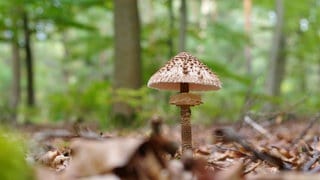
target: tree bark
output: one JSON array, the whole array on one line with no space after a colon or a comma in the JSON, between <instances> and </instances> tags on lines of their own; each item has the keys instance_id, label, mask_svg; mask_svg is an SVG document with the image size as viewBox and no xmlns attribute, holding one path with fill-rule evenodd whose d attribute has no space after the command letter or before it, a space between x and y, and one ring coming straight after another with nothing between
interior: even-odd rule
<instances>
[{"instance_id":1,"label":"tree bark","mask_svg":"<svg viewBox=\"0 0 320 180\"><path fill-rule=\"evenodd\" d=\"M319 56L318 63L318 87L317 85L319 91L320 89L320 58ZM320 52L320 47L319 50Z\"/></svg>"},{"instance_id":2,"label":"tree bark","mask_svg":"<svg viewBox=\"0 0 320 180\"><path fill-rule=\"evenodd\" d=\"M307 74L308 76L307 67L307 63L306 65L305 60L303 56L304 55L299 54L298 56L299 60L299 64L300 68L299 71L300 75L298 79L299 81L299 85L298 89L299 87L299 92L302 92L304 95L307 91L307 83L308 79Z\"/></svg>"},{"instance_id":3,"label":"tree bark","mask_svg":"<svg viewBox=\"0 0 320 180\"><path fill-rule=\"evenodd\" d=\"M63 55L63 59L66 61L68 61L70 58L70 51L68 45L68 33L67 31L63 31L62 34L62 38L61 42L63 46L64 51ZM68 68L67 68L64 66L62 66L62 69L63 81L66 86L69 82L69 78L71 73L69 72Z\"/></svg>"},{"instance_id":4,"label":"tree bark","mask_svg":"<svg viewBox=\"0 0 320 180\"><path fill-rule=\"evenodd\" d=\"M34 80L33 61L31 46L31 41L30 36L31 38L31 32L29 27L29 23L28 14L25 12L24 11L23 18L23 23L24 39L25 47L24 45L25 51L26 68L27 78L27 104L30 108L31 107L35 105L35 99Z\"/></svg>"},{"instance_id":5,"label":"tree bark","mask_svg":"<svg viewBox=\"0 0 320 180\"><path fill-rule=\"evenodd\" d=\"M174 48L173 39L174 21L173 4L172 0L168 0L168 5L169 21L169 28L168 45L169 51L168 55L168 59L170 59L174 54Z\"/></svg>"},{"instance_id":6,"label":"tree bark","mask_svg":"<svg viewBox=\"0 0 320 180\"><path fill-rule=\"evenodd\" d=\"M186 0L181 0L180 11L180 19L179 36L179 52L185 51L186 47L186 39L187 23L187 7Z\"/></svg>"},{"instance_id":7,"label":"tree bark","mask_svg":"<svg viewBox=\"0 0 320 180\"><path fill-rule=\"evenodd\" d=\"M12 91L10 100L10 104L12 111L12 120L15 121L16 121L17 113L17 109L20 102L21 89L20 82L21 73L20 68L20 57L19 46L17 36L17 31L16 33L14 29L13 32L14 32L11 44L12 54Z\"/></svg>"},{"instance_id":8,"label":"tree bark","mask_svg":"<svg viewBox=\"0 0 320 180\"><path fill-rule=\"evenodd\" d=\"M242 120L246 114L249 109L251 108L252 104L252 90L255 83L254 77L252 75L252 59L250 43L246 43L245 47L244 48L244 55L246 60L245 65L246 65L247 75L252 78L250 79L252 80L247 91L245 96L244 97L244 104L240 112L240 119ZM251 17L252 1L250 0L243 0L244 18L244 30L250 42L251 39L250 37L251 31Z\"/></svg>"},{"instance_id":9,"label":"tree bark","mask_svg":"<svg viewBox=\"0 0 320 180\"><path fill-rule=\"evenodd\" d=\"M266 93L271 96L275 97L280 96L281 88L281 84L284 77L285 68L286 62L286 55L285 50L286 46L286 42L283 28L284 24L284 15L283 0L276 0L276 7L277 21L275 26L275 30L271 50L270 62L266 89ZM269 105L267 105L266 110L272 110L272 107Z\"/></svg>"},{"instance_id":10,"label":"tree bark","mask_svg":"<svg viewBox=\"0 0 320 180\"><path fill-rule=\"evenodd\" d=\"M244 26L245 32L248 38L250 39L251 25L251 14L252 4L251 0L244 0L243 2L244 10L245 22ZM247 73L250 75L252 71L252 62L251 49L249 44L248 43L245 47L245 50L246 64Z\"/></svg>"},{"instance_id":11,"label":"tree bark","mask_svg":"<svg viewBox=\"0 0 320 180\"><path fill-rule=\"evenodd\" d=\"M140 44L140 24L138 10L138 5L137 0L114 0L114 21L115 43L115 50L114 73L114 86L115 90L122 88L138 89L141 85L141 62L140 53L141 49ZM116 119L120 119L125 121L129 120L133 117L134 113L133 109L128 103L122 102L118 102L113 105L113 114Z\"/></svg>"}]
</instances>

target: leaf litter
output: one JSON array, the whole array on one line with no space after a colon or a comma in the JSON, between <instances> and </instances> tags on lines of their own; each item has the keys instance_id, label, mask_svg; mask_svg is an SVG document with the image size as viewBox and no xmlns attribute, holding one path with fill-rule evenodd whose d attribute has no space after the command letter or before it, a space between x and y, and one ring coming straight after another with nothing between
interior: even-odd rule
<instances>
[{"instance_id":1,"label":"leaf litter","mask_svg":"<svg viewBox=\"0 0 320 180\"><path fill-rule=\"evenodd\" d=\"M145 133L134 132L123 135L115 133L97 133L91 130L78 133L66 130L42 130L36 133L32 133L32 141L30 150L27 160L35 165L37 179L57 179L114 180L119 179L140 180L191 180L195 179L204 180L214 180L271 179L298 180L320 179L320 157L319 124L315 122L319 119L319 114L309 119L299 120L276 121L266 124L260 121L255 121L250 117L246 115L241 126L229 125L217 125L212 127L194 126L193 135L194 149L181 155L179 127L169 127L163 124L161 118L152 118L150 136Z\"/></svg>"}]
</instances>

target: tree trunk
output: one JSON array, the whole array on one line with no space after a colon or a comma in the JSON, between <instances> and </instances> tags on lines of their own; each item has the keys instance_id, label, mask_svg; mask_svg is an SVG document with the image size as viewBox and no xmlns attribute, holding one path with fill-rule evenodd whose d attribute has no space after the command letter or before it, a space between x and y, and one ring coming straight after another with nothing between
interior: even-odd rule
<instances>
[{"instance_id":1,"label":"tree trunk","mask_svg":"<svg viewBox=\"0 0 320 180\"><path fill-rule=\"evenodd\" d=\"M115 90L122 88L138 89L141 85L141 67L140 50L141 52L140 43L140 24L138 12L138 7L137 0L114 0L114 21L115 43L115 50L114 73L114 86ZM118 102L113 105L113 114L116 119L124 120L122 121L127 122L131 122L127 120L129 120L133 117L134 111L132 107L128 104L124 102Z\"/></svg>"},{"instance_id":2,"label":"tree trunk","mask_svg":"<svg viewBox=\"0 0 320 180\"><path fill-rule=\"evenodd\" d=\"M21 75L20 66L20 59L19 46L17 36L17 34L14 30L14 33L13 38L11 43L12 53L12 91L10 100L10 104L12 111L12 119L15 123L16 120L17 114L17 108L20 102L21 87L20 84L20 73Z\"/></svg>"},{"instance_id":3,"label":"tree trunk","mask_svg":"<svg viewBox=\"0 0 320 180\"><path fill-rule=\"evenodd\" d=\"M69 49L70 49L68 46L68 33L67 31L63 31L62 34L62 40L61 42L63 46L64 51L63 56L64 61L68 62L70 58L70 53ZM69 78L71 73L69 72L68 68L67 68L64 66L62 66L62 69L63 81L66 88L69 82Z\"/></svg>"},{"instance_id":4,"label":"tree trunk","mask_svg":"<svg viewBox=\"0 0 320 180\"><path fill-rule=\"evenodd\" d=\"M243 1L244 11L245 20L244 27L245 31L248 38L250 39L251 27L251 12L252 4L251 0L245 0ZM246 65L247 72L250 76L252 69L252 62L251 49L249 44L248 43L245 47L245 51Z\"/></svg>"},{"instance_id":5,"label":"tree trunk","mask_svg":"<svg viewBox=\"0 0 320 180\"><path fill-rule=\"evenodd\" d=\"M25 47L24 45L25 51L26 66L27 80L27 104L30 108L31 107L35 105L35 99L34 80L33 61L31 46L31 39L30 41L31 34L29 26L29 21L27 13L25 12L23 15L23 23L24 39Z\"/></svg>"},{"instance_id":6,"label":"tree trunk","mask_svg":"<svg viewBox=\"0 0 320 180\"><path fill-rule=\"evenodd\" d=\"M276 0L276 7L277 21L275 26L275 30L271 50L270 62L266 89L267 94L275 97L280 96L281 85L284 75L285 70L286 58L285 47L286 47L284 31L283 32L284 20L284 15L283 0ZM272 109L271 105L267 105L266 110L272 110Z\"/></svg>"},{"instance_id":7,"label":"tree trunk","mask_svg":"<svg viewBox=\"0 0 320 180\"><path fill-rule=\"evenodd\" d=\"M248 89L247 90L246 94L244 97L244 104L240 112L240 119L242 120L247 113L247 111L251 108L252 104L252 90L255 84L255 81L253 76L252 75L252 59L250 43L247 43L244 48L244 55L246 60L245 65L246 63L246 68L248 76L251 77L251 81L252 80ZM251 17L252 1L250 0L243 0L244 18L244 30L249 40L251 40L250 36L251 32Z\"/></svg>"},{"instance_id":8,"label":"tree trunk","mask_svg":"<svg viewBox=\"0 0 320 180\"><path fill-rule=\"evenodd\" d=\"M174 54L174 48L173 39L174 35L173 37L174 31L173 33L174 27L174 17L173 8L173 4L172 0L168 0L168 5L169 21L169 28L168 45L169 51L168 55L168 59L170 59Z\"/></svg>"},{"instance_id":9,"label":"tree trunk","mask_svg":"<svg viewBox=\"0 0 320 180\"><path fill-rule=\"evenodd\" d=\"M318 63L318 87L317 85L319 92L320 90L320 58L319 56ZM319 50L320 52L320 49Z\"/></svg>"},{"instance_id":10,"label":"tree trunk","mask_svg":"<svg viewBox=\"0 0 320 180\"><path fill-rule=\"evenodd\" d=\"M299 68L300 66L299 71L298 69L300 75L298 79L299 85L298 90L304 94L307 93L307 83L308 79L307 74L308 76L307 67L307 63L306 65L305 60L302 54L300 54L298 55L299 61Z\"/></svg>"},{"instance_id":11,"label":"tree trunk","mask_svg":"<svg viewBox=\"0 0 320 180\"><path fill-rule=\"evenodd\" d=\"M180 13L180 19L179 36L179 52L185 51L186 47L186 39L187 23L187 9L186 0L181 0Z\"/></svg>"}]
</instances>

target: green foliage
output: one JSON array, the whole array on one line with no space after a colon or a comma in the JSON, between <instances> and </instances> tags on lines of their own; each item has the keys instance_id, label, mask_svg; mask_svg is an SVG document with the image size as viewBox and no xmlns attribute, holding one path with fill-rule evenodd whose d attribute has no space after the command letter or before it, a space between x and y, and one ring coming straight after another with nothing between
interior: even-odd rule
<instances>
[{"instance_id":1,"label":"green foliage","mask_svg":"<svg viewBox=\"0 0 320 180\"><path fill-rule=\"evenodd\" d=\"M125 127L127 124L118 124L117 119L113 119L111 115L111 107L114 102L123 102L128 104L136 110L136 117L131 124L133 128L145 124L146 120L154 114L157 114L157 110L162 108L161 104L156 105L162 101L153 96L149 88L145 87L136 90L130 89L124 89L112 90L112 88L107 82L95 82L88 85L88 87L83 87L79 90L79 84L70 87L67 92L53 93L48 97L46 109L49 111L47 116L52 120L57 121L76 121L81 120L100 123L101 127L110 128L119 127Z\"/></svg>"},{"instance_id":2,"label":"green foliage","mask_svg":"<svg viewBox=\"0 0 320 180\"><path fill-rule=\"evenodd\" d=\"M105 82L95 82L87 86L89 87L83 87L79 88L80 84L76 84L71 86L66 92L51 93L48 97L48 102L47 107L49 111L48 114L51 119L55 121L75 120L80 119L88 120L92 121L101 122L101 124L105 124L105 120L108 119L109 113L111 106L111 88L109 84Z\"/></svg>"},{"instance_id":3,"label":"green foliage","mask_svg":"<svg viewBox=\"0 0 320 180\"><path fill-rule=\"evenodd\" d=\"M63 121L71 121L79 119L98 122L102 125L112 128L116 122L110 115L112 102L124 102L130 104L137 112L135 126L144 124L148 118L154 114L160 115L170 122L176 122L179 115L178 108L168 105L170 92L161 92L149 89L145 85L152 74L176 53L178 45L179 5L178 1L173 1L173 29L170 30L169 1L157 1L147 0L139 5L141 24L141 35L143 78L144 86L137 90L127 89L120 89L116 91L112 88L113 60L113 2L100 0L69 0L47 1L30 0L26 1L18 0L0 1L0 71L0 112L3 119L7 119L10 114L9 106L11 90L11 51L9 42L13 31L23 48L21 13L25 11L29 14L32 33L32 47L35 59L35 68L36 94L38 103L36 108L28 109L24 104L26 92L22 92L22 102L19 107L19 119L23 122L27 120L32 122ZM211 68L219 77L223 83L223 87L220 91L202 93L204 104L198 107L192 108L194 119L198 122L209 124L218 120L237 120L244 108L249 93L252 103L248 110L260 112L266 102L278 105L282 110L304 97L305 106L297 106L296 112L303 113L313 113L319 106L319 73L319 56L320 5L319 0L294 1L284 0L285 22L284 26L287 37L287 63L285 79L282 85L282 97L270 97L265 94L266 73L268 68L274 23L275 1L265 0L253 1L253 7L251 17L252 25L250 35L244 32L243 1L233 0L212 1L211 7L216 7L205 13L201 4L206 1L188 1L188 8L189 18L186 50L192 53ZM245 47L250 47L252 59L252 73L248 74L246 67ZM25 73L23 69L22 74L22 90L25 90ZM305 23L308 27L303 29L301 23ZM171 47L170 39L173 43Z\"/></svg>"},{"instance_id":4,"label":"green foliage","mask_svg":"<svg viewBox=\"0 0 320 180\"><path fill-rule=\"evenodd\" d=\"M145 124L146 122L152 115L157 114L157 109L162 108L161 103L166 99L157 99L156 95L152 94L150 89L145 86L143 87L135 90L133 89L129 89L123 88L115 90L114 95L112 98L113 103L114 102L122 102L128 104L132 107L133 107L136 113L135 116L135 121L131 123L133 127L137 127ZM167 117L164 113L160 114L163 115ZM169 106L168 102L166 102L168 107ZM123 127L127 124L122 124Z\"/></svg>"},{"instance_id":5,"label":"green foliage","mask_svg":"<svg viewBox=\"0 0 320 180\"><path fill-rule=\"evenodd\" d=\"M28 180L33 179L33 173L31 169L27 164L25 158L25 148L23 143L19 140L18 136L10 132L1 129L0 132L0 167L1 171L0 175L0 179L5 180Z\"/></svg>"}]
</instances>

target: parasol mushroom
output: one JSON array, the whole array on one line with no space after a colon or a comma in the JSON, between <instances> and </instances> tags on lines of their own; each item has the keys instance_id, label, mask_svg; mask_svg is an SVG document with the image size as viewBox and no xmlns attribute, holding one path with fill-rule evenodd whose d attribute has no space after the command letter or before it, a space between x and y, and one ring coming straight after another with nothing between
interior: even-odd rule
<instances>
[{"instance_id":1,"label":"parasol mushroom","mask_svg":"<svg viewBox=\"0 0 320 180\"><path fill-rule=\"evenodd\" d=\"M180 91L180 94L174 95L170 97L170 103L180 107L181 109L181 130L182 148L182 152L192 149L192 135L190 119L191 113L190 106L193 106L201 104L201 97L198 95L189 93L189 91L200 91L219 90L221 87L221 83L217 76L205 65L199 61L199 59L192 55L186 52L181 52L166 63L164 67L160 68L148 81L148 87L163 90L175 90Z\"/></svg>"}]
</instances>

